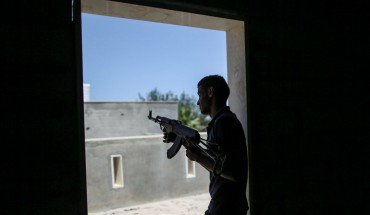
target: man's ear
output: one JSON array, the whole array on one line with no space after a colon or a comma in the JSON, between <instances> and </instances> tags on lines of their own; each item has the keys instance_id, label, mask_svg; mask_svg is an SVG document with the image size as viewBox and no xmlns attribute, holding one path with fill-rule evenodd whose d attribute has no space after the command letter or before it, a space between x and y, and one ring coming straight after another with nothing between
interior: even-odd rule
<instances>
[{"instance_id":1,"label":"man's ear","mask_svg":"<svg viewBox=\"0 0 370 215\"><path fill-rule=\"evenodd\" d=\"M214 94L214 88L215 87L211 86L209 87L208 88L208 92L207 93L209 98L212 98Z\"/></svg>"}]
</instances>

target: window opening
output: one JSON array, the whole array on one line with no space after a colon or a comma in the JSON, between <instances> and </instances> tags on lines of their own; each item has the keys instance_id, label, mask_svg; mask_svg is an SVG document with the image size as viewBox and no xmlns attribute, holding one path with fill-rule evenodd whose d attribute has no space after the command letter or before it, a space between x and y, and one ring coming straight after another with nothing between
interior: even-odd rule
<instances>
[{"instance_id":1,"label":"window opening","mask_svg":"<svg viewBox=\"0 0 370 215\"><path fill-rule=\"evenodd\" d=\"M84 96L86 103L105 103L116 102L120 103L129 101L138 102L140 92L142 96L157 87L161 93L165 93L183 83L189 83L189 79L195 82L191 84L191 89L185 93L196 94L196 85L200 78L212 74L219 74L225 77L231 89L229 104L244 123L246 116L245 82L244 22L181 12L165 10L111 1L86 0L81 1L83 58ZM111 155L111 181L113 188L126 187L127 189L117 190L105 189L105 185L110 181L109 173L103 176L107 183L94 184L100 176L93 173L97 168L92 168L92 164L99 159L108 164L106 160L108 154L99 154L99 158L87 155L87 177L88 191L93 194L96 187L105 194L101 196L94 195L88 196L89 210L100 210L97 202L106 204L112 207L120 207L117 203L102 197L111 195L121 200L122 207L127 205L125 200L136 193L131 193L131 182L135 168L140 168L137 161L131 168L129 159L125 159L125 166L129 166L125 171L125 182L130 184L124 184L123 164L121 155ZM210 63L200 64L210 59L210 53L218 53L212 49L207 49L206 53L195 51L188 46L184 46L185 41L193 41L197 38L190 34L182 41L176 42L165 40L166 44L179 47L177 52L167 51L148 59L142 58L151 50L163 50L164 46L159 46L154 42L148 45L143 45L145 41L150 40L161 26L157 24L181 27L181 31L186 33L185 29L192 29L218 31L225 35L221 44L225 49L223 54L225 58L212 59ZM119 46L121 42L126 41L123 36L132 31L128 30L119 36L120 42L110 45L111 39L104 39L100 50L89 49L100 45L96 42L88 43L85 36L89 35L95 38L103 38L99 35L107 31L101 29L92 33L86 31L85 15L94 16L97 22L102 18L128 19L145 23L152 22L153 26L144 35L148 38L141 38L143 42L138 45L129 43L118 52L112 53L108 46L112 47ZM127 111L119 110L110 114L106 112L85 112L85 116L95 117L86 129L85 137L89 139L86 143L87 153L95 153L95 142L103 142L105 138L110 141L115 140L110 138L119 138L130 135L113 134L112 129L108 129L110 133L99 136L88 136L93 133L101 135L96 131L97 127L105 126L107 121L112 122L111 118L118 123L130 116ZM196 166L194 162L186 158L186 178L201 178L202 174L196 171ZM137 72L127 66L135 62L134 56L140 56L138 65L148 65L149 72L147 76L140 73L143 69ZM168 75L159 75L163 71L167 71L172 62L175 66L169 72L177 72L176 77L182 80L162 80ZM168 88L162 88L139 82L135 79L165 82ZM142 87L139 92L132 88L124 89L117 88L129 83ZM197 57L196 61L179 56L183 53L189 53ZM107 65L89 65L89 62L99 62L106 56ZM123 51L128 51L128 45L132 45L137 48L127 55L122 56ZM124 64L118 65L120 69L111 73L112 64L124 62ZM101 90L105 87L118 93L108 93L104 97ZM134 91L134 98L113 97L112 95L127 96ZM188 69L186 65L202 65L197 69ZM92 73L102 75L93 80L88 76ZM184 64L175 63L172 56L178 59L182 59ZM148 60L158 56L162 57L151 64ZM111 36L118 36L117 29L113 27ZM119 60L115 60L113 54L121 54ZM91 53L99 53L97 57L90 56ZM113 126L109 128L123 128L120 126ZM165 184L164 179L169 177L158 180ZM126 132L129 128L119 130ZM182 92L174 92L177 96ZM196 180L188 180L189 184ZM223 65L216 64L225 61ZM99 121L100 125L92 122ZM97 30L96 25L91 28ZM168 36L164 32L162 37ZM136 36L135 41L141 39ZM94 80L101 80L100 84ZM109 83L102 83L110 79ZM170 34L174 38L179 38L174 35ZM124 153L131 154L130 150ZM140 203L140 198L135 204ZM183 174L180 170L177 174ZM112 22L107 25L102 25L108 27ZM125 75L120 77L116 75ZM94 68L99 70L93 71Z\"/></svg>"},{"instance_id":2,"label":"window opening","mask_svg":"<svg viewBox=\"0 0 370 215\"><path fill-rule=\"evenodd\" d=\"M122 156L120 155L112 155L111 158L111 162L112 180L112 187L115 188L120 188L124 187L123 178L123 173L122 160Z\"/></svg>"},{"instance_id":3,"label":"window opening","mask_svg":"<svg viewBox=\"0 0 370 215\"><path fill-rule=\"evenodd\" d=\"M189 159L186 156L186 170L187 170L186 174L187 178L195 178L196 176L196 174L195 161L193 161Z\"/></svg>"}]
</instances>

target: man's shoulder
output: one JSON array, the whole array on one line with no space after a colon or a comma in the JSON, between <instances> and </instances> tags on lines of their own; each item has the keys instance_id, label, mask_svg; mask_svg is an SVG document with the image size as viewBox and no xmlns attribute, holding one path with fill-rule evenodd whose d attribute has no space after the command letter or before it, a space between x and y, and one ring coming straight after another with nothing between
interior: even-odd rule
<instances>
[{"instance_id":1,"label":"man's shoulder","mask_svg":"<svg viewBox=\"0 0 370 215\"><path fill-rule=\"evenodd\" d=\"M217 130L229 130L227 129L238 130L242 127L241 123L237 117L236 116L236 115L231 112L227 113L224 113L219 116L215 121L214 124L214 128Z\"/></svg>"},{"instance_id":2,"label":"man's shoulder","mask_svg":"<svg viewBox=\"0 0 370 215\"><path fill-rule=\"evenodd\" d=\"M239 121L237 117L233 112L229 111L223 111L225 112L221 113L215 121L215 123L218 122L222 122L235 121Z\"/></svg>"}]
</instances>

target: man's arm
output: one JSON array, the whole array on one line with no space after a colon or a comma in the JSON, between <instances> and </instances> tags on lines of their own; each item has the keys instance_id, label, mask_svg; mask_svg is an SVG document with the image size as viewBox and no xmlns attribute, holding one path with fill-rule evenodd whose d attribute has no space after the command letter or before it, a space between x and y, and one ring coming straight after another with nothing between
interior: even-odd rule
<instances>
[{"instance_id":1,"label":"man's arm","mask_svg":"<svg viewBox=\"0 0 370 215\"><path fill-rule=\"evenodd\" d=\"M208 156L204 154L199 150L193 147L191 148L187 148L186 153L186 155L190 160L195 161L201 165L206 169L211 172L213 171L214 163L214 161Z\"/></svg>"},{"instance_id":2,"label":"man's arm","mask_svg":"<svg viewBox=\"0 0 370 215\"><path fill-rule=\"evenodd\" d=\"M208 156L206 155L198 149L194 148L194 147L187 148L186 155L190 160L195 161L201 165L210 172L213 172L215 164L215 161ZM231 181L236 182L236 181L231 171L227 171L229 170L227 168L223 168L221 171L220 176Z\"/></svg>"}]
</instances>

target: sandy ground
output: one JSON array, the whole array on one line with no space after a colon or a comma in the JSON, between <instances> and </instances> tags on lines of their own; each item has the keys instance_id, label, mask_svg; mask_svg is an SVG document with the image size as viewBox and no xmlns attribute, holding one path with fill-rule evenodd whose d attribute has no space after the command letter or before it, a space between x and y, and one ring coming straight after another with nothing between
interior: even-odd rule
<instances>
[{"instance_id":1,"label":"sandy ground","mask_svg":"<svg viewBox=\"0 0 370 215\"><path fill-rule=\"evenodd\" d=\"M90 215L204 215L204 212L206 209L210 200L209 194L208 193L186 197L180 198L171 199L169 200L134 206L123 208L116 209L108 211L95 213L87 213Z\"/></svg>"}]
</instances>

